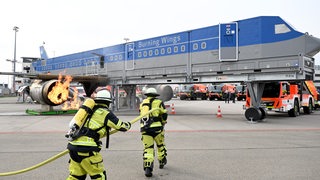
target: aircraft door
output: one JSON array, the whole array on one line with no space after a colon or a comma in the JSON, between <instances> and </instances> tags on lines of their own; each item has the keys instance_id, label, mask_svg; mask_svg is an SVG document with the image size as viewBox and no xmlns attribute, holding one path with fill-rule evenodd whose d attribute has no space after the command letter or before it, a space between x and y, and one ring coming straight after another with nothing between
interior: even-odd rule
<instances>
[{"instance_id":1,"label":"aircraft door","mask_svg":"<svg viewBox=\"0 0 320 180\"><path fill-rule=\"evenodd\" d=\"M219 24L219 60L222 61L237 61L238 59L238 26L237 22L231 22L233 23Z\"/></svg>"},{"instance_id":2,"label":"aircraft door","mask_svg":"<svg viewBox=\"0 0 320 180\"><path fill-rule=\"evenodd\" d=\"M125 46L125 69L128 70L134 70L134 59L135 61L134 52L134 43L126 43Z\"/></svg>"}]
</instances>

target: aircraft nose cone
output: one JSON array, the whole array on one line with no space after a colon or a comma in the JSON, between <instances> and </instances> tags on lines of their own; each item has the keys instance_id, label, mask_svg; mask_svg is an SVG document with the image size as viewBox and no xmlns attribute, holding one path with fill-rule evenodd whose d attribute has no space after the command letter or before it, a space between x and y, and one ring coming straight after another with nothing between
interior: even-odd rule
<instances>
[{"instance_id":1,"label":"aircraft nose cone","mask_svg":"<svg viewBox=\"0 0 320 180\"><path fill-rule=\"evenodd\" d=\"M306 47L305 51L306 55L310 56L311 57L315 56L320 50L320 39L309 35L305 35L305 41L306 39L305 45L306 43L305 49Z\"/></svg>"}]
</instances>

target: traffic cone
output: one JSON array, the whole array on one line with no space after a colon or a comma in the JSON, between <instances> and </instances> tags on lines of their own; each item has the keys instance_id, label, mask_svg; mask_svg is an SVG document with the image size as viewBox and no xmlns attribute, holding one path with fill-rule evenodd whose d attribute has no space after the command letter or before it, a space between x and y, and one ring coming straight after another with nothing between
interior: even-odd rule
<instances>
[{"instance_id":1,"label":"traffic cone","mask_svg":"<svg viewBox=\"0 0 320 180\"><path fill-rule=\"evenodd\" d=\"M173 102L172 104L171 109L171 114L176 114Z\"/></svg>"},{"instance_id":2,"label":"traffic cone","mask_svg":"<svg viewBox=\"0 0 320 180\"><path fill-rule=\"evenodd\" d=\"M217 118L221 118L222 116L221 110L219 105L218 107L217 116Z\"/></svg>"}]
</instances>

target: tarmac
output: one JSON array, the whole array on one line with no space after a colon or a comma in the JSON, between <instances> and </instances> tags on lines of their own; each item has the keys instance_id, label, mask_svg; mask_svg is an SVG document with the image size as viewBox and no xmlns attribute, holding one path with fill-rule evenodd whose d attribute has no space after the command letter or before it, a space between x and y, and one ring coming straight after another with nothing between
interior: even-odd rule
<instances>
[{"instance_id":1,"label":"tarmac","mask_svg":"<svg viewBox=\"0 0 320 180\"><path fill-rule=\"evenodd\" d=\"M159 169L159 165L156 160L152 178L145 177L142 165L142 158L143 148L138 123L134 124L129 132L121 132L113 134L110 138L109 148L101 151L109 180L138 180L142 179L189 180L278 180L299 180L303 179L318 180L320 176L320 111L318 110L309 115L303 115L293 118L285 114L269 113L264 122L254 123L246 120L242 107L245 102L227 103L220 101L182 101L177 98L167 102L169 115L165 136L168 153L168 163L163 169ZM68 124L73 115L29 115L25 113L26 109L40 109L39 104L16 103L14 97L6 98L0 97L0 174L2 173L20 170L37 164L65 150L68 142L64 136L68 129ZM57 180L66 179L68 175L68 164L69 156L65 155L57 160L31 171L11 176L0 176L0 179L17 180L41 180L48 179ZM138 111L116 111L115 113L122 121L129 121L138 116ZM220 107L222 117L217 117L218 107ZM175 114L172 114L172 105L174 106ZM105 139L102 140L105 145Z\"/></svg>"}]
</instances>

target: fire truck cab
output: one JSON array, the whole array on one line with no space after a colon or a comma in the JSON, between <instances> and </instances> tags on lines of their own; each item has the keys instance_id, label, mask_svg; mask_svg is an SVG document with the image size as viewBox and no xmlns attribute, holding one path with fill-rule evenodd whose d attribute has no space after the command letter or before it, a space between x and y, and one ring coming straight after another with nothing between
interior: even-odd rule
<instances>
[{"instance_id":1,"label":"fire truck cab","mask_svg":"<svg viewBox=\"0 0 320 180\"><path fill-rule=\"evenodd\" d=\"M302 109L305 114L310 114L315 106L315 100L311 91L310 85L311 86L313 81L304 81L300 83L292 82L291 83L284 81L279 82L269 82L261 84L263 89L259 107L258 105L254 106L251 102L251 98L249 91L247 91L246 106L247 109L246 114L246 119L261 120L266 117L266 112L268 111L283 112L287 112L290 117L294 117L299 116Z\"/></svg>"},{"instance_id":2,"label":"fire truck cab","mask_svg":"<svg viewBox=\"0 0 320 180\"><path fill-rule=\"evenodd\" d=\"M201 100L206 100L208 97L208 90L207 86L206 86L202 84L190 84L188 85L184 85L180 87L180 92L178 94L180 98L180 100L187 100L185 99L196 100L197 98L201 98Z\"/></svg>"}]
</instances>

